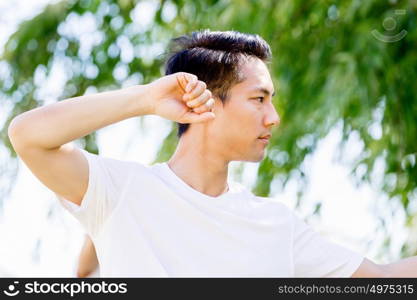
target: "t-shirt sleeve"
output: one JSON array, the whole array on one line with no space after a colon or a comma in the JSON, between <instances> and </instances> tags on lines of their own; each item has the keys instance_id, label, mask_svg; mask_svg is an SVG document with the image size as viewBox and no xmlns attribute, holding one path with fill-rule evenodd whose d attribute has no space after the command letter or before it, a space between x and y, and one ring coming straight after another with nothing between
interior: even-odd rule
<instances>
[{"instance_id":1,"label":"t-shirt sleeve","mask_svg":"<svg viewBox=\"0 0 417 300\"><path fill-rule=\"evenodd\" d=\"M323 237L294 213L292 212L294 221L293 234L293 255L294 273L295 277L349 277L357 270L364 258L362 255L328 240Z\"/></svg>"},{"instance_id":2,"label":"t-shirt sleeve","mask_svg":"<svg viewBox=\"0 0 417 300\"><path fill-rule=\"evenodd\" d=\"M91 237L95 237L99 233L105 222L121 199L124 186L130 173L129 162L103 157L88 152L81 149L88 162L89 173L88 186L80 206L74 203L57 194L55 194L63 207L79 221L86 231Z\"/></svg>"}]
</instances>

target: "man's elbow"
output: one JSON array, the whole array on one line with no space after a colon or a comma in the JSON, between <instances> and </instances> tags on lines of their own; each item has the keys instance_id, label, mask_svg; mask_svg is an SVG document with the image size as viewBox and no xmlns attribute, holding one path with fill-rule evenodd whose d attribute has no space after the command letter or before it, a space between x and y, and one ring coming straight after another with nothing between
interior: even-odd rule
<instances>
[{"instance_id":1,"label":"man's elbow","mask_svg":"<svg viewBox=\"0 0 417 300\"><path fill-rule=\"evenodd\" d=\"M19 120L19 116L17 116L11 121L8 127L8 136L11 144L16 152L18 152L21 147L22 149L22 140L21 133L23 130L21 122Z\"/></svg>"},{"instance_id":2,"label":"man's elbow","mask_svg":"<svg viewBox=\"0 0 417 300\"><path fill-rule=\"evenodd\" d=\"M36 148L36 144L34 142L33 130L33 125L30 124L28 119L24 116L25 112L13 118L8 127L7 133L11 144L18 155L21 156L22 153L26 153L29 149Z\"/></svg>"}]
</instances>

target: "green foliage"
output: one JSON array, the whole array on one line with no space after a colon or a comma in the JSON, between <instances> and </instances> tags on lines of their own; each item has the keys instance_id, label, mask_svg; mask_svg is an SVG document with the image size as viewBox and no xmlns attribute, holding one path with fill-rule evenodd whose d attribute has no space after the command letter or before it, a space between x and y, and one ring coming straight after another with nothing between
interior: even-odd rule
<instances>
[{"instance_id":1,"label":"green foliage","mask_svg":"<svg viewBox=\"0 0 417 300\"><path fill-rule=\"evenodd\" d=\"M281 117L281 126L274 132L267 157L260 165L256 184L253 190L258 195L269 196L272 182L284 185L292 174L300 180L300 197L307 183L303 166L304 159L315 150L317 143L337 125L342 127L344 144L353 133L363 142L363 150L353 164L352 174L359 182L376 182L374 173L378 160L383 162L383 180L377 187L393 201L399 201L407 215L410 226L417 217L409 204L417 200L417 175L415 139L417 135L416 71L417 61L416 1L393 2L372 0L366 1L304 1L298 0L262 1L184 1L87 0L83 1L65 1L47 7L41 14L21 24L17 32L11 36L5 48L2 59L10 73L1 78L0 87L2 106L12 108L1 130L1 139L9 150L11 157L16 157L6 134L9 121L19 113L44 104L44 99L37 94L41 86L36 80L35 74L44 72L46 77L51 74L53 66L59 62L65 64L66 78L62 93L56 98L63 99L84 94L88 88L98 91L120 87L123 83L138 84L150 81L160 76L164 50L170 38L198 29L233 30L259 34L269 42L275 58L270 66L277 92L275 103ZM398 28L408 31L406 37L396 42L386 43L374 37L372 30L384 31L383 20L394 16ZM70 35L63 26L83 17L95 19L96 30L82 36ZM175 149L177 128L173 126L157 156L157 161L167 160ZM85 138L86 150L98 152L93 134ZM125 53L121 43L128 43L133 54ZM406 13L400 16L393 15L397 9L404 9ZM88 40L97 40L90 48L85 45ZM143 11L139 19L133 16L139 11Z\"/></svg>"}]
</instances>

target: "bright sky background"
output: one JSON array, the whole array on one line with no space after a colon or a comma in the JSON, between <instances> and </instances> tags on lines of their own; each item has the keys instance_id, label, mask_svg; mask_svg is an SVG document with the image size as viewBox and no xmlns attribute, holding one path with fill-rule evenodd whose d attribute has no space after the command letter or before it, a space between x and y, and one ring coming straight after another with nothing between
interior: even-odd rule
<instances>
[{"instance_id":1,"label":"bright sky background","mask_svg":"<svg viewBox=\"0 0 417 300\"><path fill-rule=\"evenodd\" d=\"M369 185L357 188L349 177L348 168L334 158L340 137L340 128L336 127L319 145L318 149L306 162L305 168L311 181L302 207L297 211L302 218L312 214L314 204L320 199L322 202L322 218L309 218L310 224L328 238L351 249L361 253L376 262L384 263L398 258L401 245L407 237L408 232L404 228L404 214L400 211L391 217L391 209L388 209L386 199ZM23 163L19 160L19 173L16 184L11 195L4 202L4 210L0 218L0 276L35 277L69 277L74 276L76 262L83 240L84 233L77 221L59 205L52 192L45 188L30 172ZM147 164L152 161L160 144L168 133L170 122L156 116L144 117L146 132L140 130L139 118L128 119L98 131L98 142L102 155L114 158L132 160ZM29 1L14 1L0 0L0 48L16 28L17 22L32 16L43 7L47 0ZM380 224L375 217L376 213L385 217L389 230L394 239L390 252L382 257L377 257L377 247L367 247L372 242L381 242L381 236L375 234L375 230ZM284 190L273 189L274 196L293 208L295 207L297 180L293 178ZM242 180L249 188L253 185L259 163L245 163L245 171ZM353 136L345 154L346 161L361 151L361 143ZM61 85L55 77L53 82L45 83L49 86ZM230 175L233 179L233 171L239 163L232 163ZM0 116L1 123L5 116Z\"/></svg>"}]
</instances>

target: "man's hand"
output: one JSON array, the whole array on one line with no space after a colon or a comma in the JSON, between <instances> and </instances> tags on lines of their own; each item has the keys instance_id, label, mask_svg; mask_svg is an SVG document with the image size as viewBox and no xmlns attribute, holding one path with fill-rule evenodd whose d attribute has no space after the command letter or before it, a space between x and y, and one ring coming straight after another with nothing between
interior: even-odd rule
<instances>
[{"instance_id":1,"label":"man's hand","mask_svg":"<svg viewBox=\"0 0 417 300\"><path fill-rule=\"evenodd\" d=\"M214 100L211 93L204 82L199 80L195 75L183 72L180 72L165 76L147 85L147 89L150 97L153 101L152 106L152 113L167 119L180 123L195 123L213 120L216 116L211 111L214 104Z\"/></svg>"}]
</instances>

